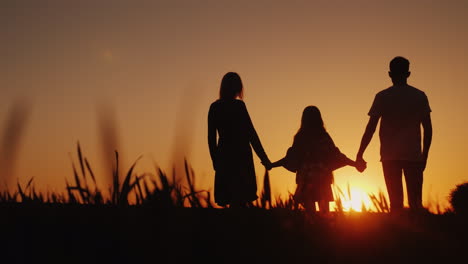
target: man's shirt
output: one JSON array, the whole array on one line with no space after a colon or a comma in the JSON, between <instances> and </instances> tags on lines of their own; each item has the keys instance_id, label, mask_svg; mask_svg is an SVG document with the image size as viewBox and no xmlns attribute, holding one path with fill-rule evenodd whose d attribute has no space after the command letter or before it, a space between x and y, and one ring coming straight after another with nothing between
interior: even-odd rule
<instances>
[{"instance_id":1,"label":"man's shirt","mask_svg":"<svg viewBox=\"0 0 468 264\"><path fill-rule=\"evenodd\" d=\"M377 93L368 115L373 116L380 117L380 129L379 133L381 145L380 147L381 161L391 160L422 161L421 136L421 123L424 117L431 112L427 96L423 91L408 85L404 86L393 86Z\"/></svg>"}]
</instances>

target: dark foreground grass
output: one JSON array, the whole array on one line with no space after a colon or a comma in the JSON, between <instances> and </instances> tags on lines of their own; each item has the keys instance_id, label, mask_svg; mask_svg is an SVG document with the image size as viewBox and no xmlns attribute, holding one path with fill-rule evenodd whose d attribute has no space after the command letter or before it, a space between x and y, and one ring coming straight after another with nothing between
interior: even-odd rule
<instances>
[{"instance_id":1,"label":"dark foreground grass","mask_svg":"<svg viewBox=\"0 0 468 264\"><path fill-rule=\"evenodd\" d=\"M268 209L257 208L235 209L193 208L159 208L139 206L120 207L107 205L60 205L44 204L38 205L2 204L0 208L0 246L2 263L162 263L185 263L195 261L211 263L302 263L306 262L323 263L407 263L412 260L422 263L449 263L457 259L466 260L467 236L466 220L451 214L440 215L428 214L413 215L408 212L398 216L383 213L333 213L327 216L309 216L302 211L278 208Z\"/></svg>"},{"instance_id":2,"label":"dark foreground grass","mask_svg":"<svg viewBox=\"0 0 468 264\"><path fill-rule=\"evenodd\" d=\"M373 197L373 202L378 212L347 213L337 207L337 211L326 215L308 215L291 199L272 201L269 187L268 174L265 174L264 188L259 198L251 208L235 209L222 209L214 207L210 193L196 188L193 171L187 163L185 167L185 185L180 184L180 179L174 173L171 177L157 168L154 174L136 175L133 171L136 162L127 171L123 180L119 179L118 157L117 153L112 185L107 193L96 184L96 179L91 166L78 145L78 159L77 166L73 163L73 181L67 182L65 194L43 194L35 190L32 179L24 186L17 184L17 191L0 193L0 263L190 263L194 262L215 263L383 263L449 263L460 260L465 264L468 236L467 219L448 212L441 214L424 213L414 214L407 212L398 215L388 214L388 204L382 194Z\"/></svg>"}]
</instances>

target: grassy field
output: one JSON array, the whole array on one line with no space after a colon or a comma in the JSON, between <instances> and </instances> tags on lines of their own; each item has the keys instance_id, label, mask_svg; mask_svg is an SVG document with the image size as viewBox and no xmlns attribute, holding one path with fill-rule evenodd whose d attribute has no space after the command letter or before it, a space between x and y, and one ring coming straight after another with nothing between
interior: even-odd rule
<instances>
[{"instance_id":1,"label":"grassy field","mask_svg":"<svg viewBox=\"0 0 468 264\"><path fill-rule=\"evenodd\" d=\"M161 260L182 263L195 260L224 263L254 262L289 263L309 262L326 263L401 263L413 258L420 263L427 261L447 263L459 258L465 259L468 244L466 220L451 214L442 215L426 214L414 215L407 213L397 216L384 213L332 213L327 216L312 216L298 210L276 208L270 209L255 208L237 209L187 208L118 207L102 205L2 204L0 208L1 214L1 246L3 263L30 263L39 261L46 263L156 263Z\"/></svg>"},{"instance_id":2,"label":"grassy field","mask_svg":"<svg viewBox=\"0 0 468 264\"><path fill-rule=\"evenodd\" d=\"M73 180L69 182L63 194L36 192L32 178L25 186L17 185L16 191L0 193L0 237L1 263L153 263L164 262L183 263L196 261L224 263L302 263L306 262L327 263L418 263L453 262L459 259L464 260L468 246L468 235L467 218L448 212L436 214L428 212L420 213L403 212L397 215L388 213L388 205L382 195L373 197L375 212L345 212L338 206L336 211L326 215L308 215L290 199L271 201L267 176L259 199L251 208L227 209L213 207L211 193L195 188L193 171L186 162L183 186L176 175L169 176L159 169L153 175L134 175L133 166L127 170L123 179L119 179L119 169L116 165L112 188L107 192L102 191L96 184L95 176L88 161L78 145L78 162L73 165ZM116 152L116 163L118 166L118 156Z\"/></svg>"}]
</instances>

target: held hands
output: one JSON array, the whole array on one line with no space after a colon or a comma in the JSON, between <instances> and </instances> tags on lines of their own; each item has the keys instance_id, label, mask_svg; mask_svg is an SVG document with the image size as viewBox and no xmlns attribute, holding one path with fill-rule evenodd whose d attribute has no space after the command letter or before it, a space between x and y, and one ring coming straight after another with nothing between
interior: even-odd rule
<instances>
[{"instance_id":1,"label":"held hands","mask_svg":"<svg viewBox=\"0 0 468 264\"><path fill-rule=\"evenodd\" d=\"M279 167L283 166L283 160L280 160L276 161L272 163L269 164L269 167L265 166L268 170L271 170L272 168Z\"/></svg>"},{"instance_id":2,"label":"held hands","mask_svg":"<svg viewBox=\"0 0 468 264\"><path fill-rule=\"evenodd\" d=\"M355 167L358 171L362 173L367 167L367 162L361 157L357 157L356 161L355 162Z\"/></svg>"},{"instance_id":3,"label":"held hands","mask_svg":"<svg viewBox=\"0 0 468 264\"><path fill-rule=\"evenodd\" d=\"M262 163L265 167L267 170L271 170L273 168L282 166L282 160L278 160L278 161L272 163L272 162L268 160L267 162L262 162Z\"/></svg>"},{"instance_id":4,"label":"held hands","mask_svg":"<svg viewBox=\"0 0 468 264\"><path fill-rule=\"evenodd\" d=\"M273 166L270 160L266 160L268 161L262 162L262 163L268 171L272 169Z\"/></svg>"}]
</instances>

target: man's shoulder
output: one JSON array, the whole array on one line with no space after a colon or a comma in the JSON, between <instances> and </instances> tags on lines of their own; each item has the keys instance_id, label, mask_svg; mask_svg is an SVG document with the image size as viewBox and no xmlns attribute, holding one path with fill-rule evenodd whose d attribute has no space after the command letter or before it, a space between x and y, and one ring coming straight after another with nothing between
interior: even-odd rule
<instances>
[{"instance_id":1,"label":"man's shoulder","mask_svg":"<svg viewBox=\"0 0 468 264\"><path fill-rule=\"evenodd\" d=\"M425 92L413 86L408 85L409 90L414 93L419 95L424 96L426 95Z\"/></svg>"},{"instance_id":2,"label":"man's shoulder","mask_svg":"<svg viewBox=\"0 0 468 264\"><path fill-rule=\"evenodd\" d=\"M376 96L384 96L392 92L392 90L393 86L386 88L378 92L377 92Z\"/></svg>"},{"instance_id":3,"label":"man's shoulder","mask_svg":"<svg viewBox=\"0 0 468 264\"><path fill-rule=\"evenodd\" d=\"M408 86L404 88L392 86L387 88L380 91L375 95L380 96L382 96L389 95L397 93L402 93L402 92L407 94L408 93L416 95L424 96L426 95L425 92L413 86L409 85L406 85Z\"/></svg>"}]
</instances>

